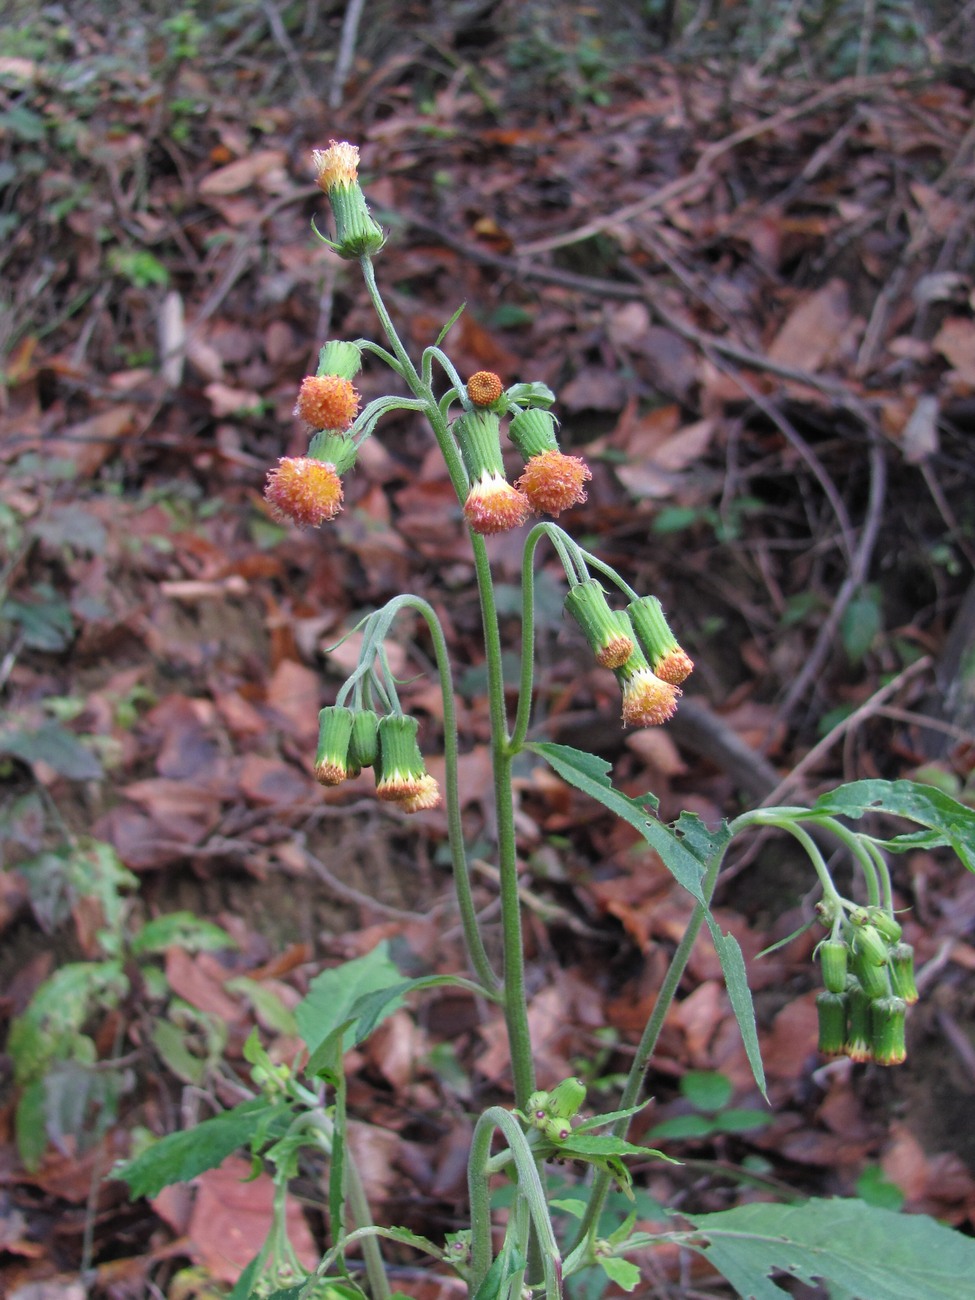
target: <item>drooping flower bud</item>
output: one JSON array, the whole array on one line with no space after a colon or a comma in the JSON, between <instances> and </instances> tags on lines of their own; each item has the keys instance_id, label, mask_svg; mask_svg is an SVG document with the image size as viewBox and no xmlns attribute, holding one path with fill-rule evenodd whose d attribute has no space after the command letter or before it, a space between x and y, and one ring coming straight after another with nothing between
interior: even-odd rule
<instances>
[{"instance_id":1,"label":"drooping flower bud","mask_svg":"<svg viewBox=\"0 0 975 1300\"><path fill-rule=\"evenodd\" d=\"M500 424L497 414L485 408L468 412L458 418L453 427L472 486L464 506L464 516L473 531L486 535L507 531L524 523L530 512L528 499L506 481L500 445Z\"/></svg>"},{"instance_id":2,"label":"drooping flower bud","mask_svg":"<svg viewBox=\"0 0 975 1300\"><path fill-rule=\"evenodd\" d=\"M845 1048L845 1053L853 1062L864 1063L872 1060L870 1013L871 1000L857 979L851 976L848 980L847 997L847 1034Z\"/></svg>"},{"instance_id":3,"label":"drooping flower bud","mask_svg":"<svg viewBox=\"0 0 975 1300\"><path fill-rule=\"evenodd\" d=\"M526 461L545 452L559 450L556 434L557 421L549 411L533 407L516 412L508 427L508 437Z\"/></svg>"},{"instance_id":4,"label":"drooping flower bud","mask_svg":"<svg viewBox=\"0 0 975 1300\"><path fill-rule=\"evenodd\" d=\"M904 1000L907 1005L915 1005L919 996L915 980L914 967L914 950L910 944L901 941L892 945L888 954L888 966L892 988L895 995Z\"/></svg>"},{"instance_id":5,"label":"drooping flower bud","mask_svg":"<svg viewBox=\"0 0 975 1300\"><path fill-rule=\"evenodd\" d=\"M294 414L315 429L344 431L352 425L359 408L359 394L348 378L327 374L306 377L301 383Z\"/></svg>"},{"instance_id":6,"label":"drooping flower bud","mask_svg":"<svg viewBox=\"0 0 975 1300\"><path fill-rule=\"evenodd\" d=\"M597 661L601 666L612 669L621 668L633 653L634 643L626 616L612 610L607 601L601 584L593 577L570 587L564 604L584 633Z\"/></svg>"},{"instance_id":7,"label":"drooping flower bud","mask_svg":"<svg viewBox=\"0 0 975 1300\"><path fill-rule=\"evenodd\" d=\"M319 712L319 739L314 766L315 779L322 785L332 786L342 783L350 774L349 745L353 724L353 714L350 709L340 706L327 706Z\"/></svg>"},{"instance_id":8,"label":"drooping flower bud","mask_svg":"<svg viewBox=\"0 0 975 1300\"><path fill-rule=\"evenodd\" d=\"M623 700L622 714L624 725L653 726L664 724L674 715L681 692L679 688L658 678L650 668L641 649L637 645L630 657L622 667L614 671L622 690Z\"/></svg>"},{"instance_id":9,"label":"drooping flower bud","mask_svg":"<svg viewBox=\"0 0 975 1300\"><path fill-rule=\"evenodd\" d=\"M264 497L276 518L282 521L290 520L299 525L314 527L334 518L341 509L343 494L341 482L333 464L310 457L284 457L269 471L264 492Z\"/></svg>"},{"instance_id":10,"label":"drooping flower bud","mask_svg":"<svg viewBox=\"0 0 975 1300\"><path fill-rule=\"evenodd\" d=\"M349 763L359 769L371 767L375 764L379 749L378 737L379 715L371 709L358 709L354 714L348 751Z\"/></svg>"},{"instance_id":11,"label":"drooping flower bud","mask_svg":"<svg viewBox=\"0 0 975 1300\"><path fill-rule=\"evenodd\" d=\"M842 1056L846 1053L847 1037L848 998L846 992L832 992L827 990L819 994L816 1001L819 1031L818 1040L818 1050L823 1054L830 1057Z\"/></svg>"},{"instance_id":12,"label":"drooping flower bud","mask_svg":"<svg viewBox=\"0 0 975 1300\"><path fill-rule=\"evenodd\" d=\"M870 1007L871 1042L873 1059L879 1064L885 1066L900 1065L906 1058L905 1024L906 1004L902 998L892 996L873 1001Z\"/></svg>"},{"instance_id":13,"label":"drooping flower bud","mask_svg":"<svg viewBox=\"0 0 975 1300\"><path fill-rule=\"evenodd\" d=\"M330 375L352 381L361 369L361 350L358 345L352 342L337 340L331 340L320 349L317 371L318 377Z\"/></svg>"},{"instance_id":14,"label":"drooping flower bud","mask_svg":"<svg viewBox=\"0 0 975 1300\"><path fill-rule=\"evenodd\" d=\"M825 988L828 992L836 994L844 993L847 985L848 955L847 945L841 940L825 940L817 946Z\"/></svg>"},{"instance_id":15,"label":"drooping flower bud","mask_svg":"<svg viewBox=\"0 0 975 1300\"><path fill-rule=\"evenodd\" d=\"M382 229L371 217L358 180L359 149L348 142L331 141L328 150L313 150L312 159L316 174L316 182L330 200L336 229L336 241L320 238L341 256L348 259L354 259L379 252L386 240Z\"/></svg>"},{"instance_id":16,"label":"drooping flower bud","mask_svg":"<svg viewBox=\"0 0 975 1300\"><path fill-rule=\"evenodd\" d=\"M478 407L492 407L502 395L503 385L499 376L492 371L478 371L470 377L466 386L468 396L473 404Z\"/></svg>"},{"instance_id":17,"label":"drooping flower bud","mask_svg":"<svg viewBox=\"0 0 975 1300\"><path fill-rule=\"evenodd\" d=\"M902 927L892 913L878 906L872 906L867 909L868 922L874 926L888 943L896 943L902 936Z\"/></svg>"},{"instance_id":18,"label":"drooping flower bud","mask_svg":"<svg viewBox=\"0 0 975 1300\"><path fill-rule=\"evenodd\" d=\"M399 714L393 714L380 718L378 726L378 740L379 750L375 766L378 797L383 800L397 802L418 797L425 790L424 779L427 775L423 759L417 743L418 722L415 718Z\"/></svg>"},{"instance_id":19,"label":"drooping flower bud","mask_svg":"<svg viewBox=\"0 0 975 1300\"><path fill-rule=\"evenodd\" d=\"M627 609L638 639L656 675L676 686L681 685L693 670L693 662L677 641L667 621L659 600L651 595L631 602Z\"/></svg>"}]
</instances>

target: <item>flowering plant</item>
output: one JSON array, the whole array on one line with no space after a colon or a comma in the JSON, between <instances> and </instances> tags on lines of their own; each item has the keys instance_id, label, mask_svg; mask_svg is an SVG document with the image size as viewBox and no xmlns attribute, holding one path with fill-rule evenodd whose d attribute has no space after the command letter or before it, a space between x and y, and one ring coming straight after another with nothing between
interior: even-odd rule
<instances>
[{"instance_id":1,"label":"flowering plant","mask_svg":"<svg viewBox=\"0 0 975 1300\"><path fill-rule=\"evenodd\" d=\"M924 1257L928 1281L914 1280L912 1297L934 1296L946 1276L970 1276L974 1246L929 1219L901 1220L856 1202L810 1202L802 1206L746 1205L718 1214L688 1216L690 1227L653 1233L637 1230L634 1211L607 1232L603 1214L612 1188L633 1197L628 1158L668 1159L628 1138L630 1121L642 1108L645 1075L702 927L709 928L757 1087L766 1094L758 1035L741 949L716 921L709 906L728 846L737 834L758 827L784 830L805 850L822 889L820 1047L823 1053L894 1066L906 1058L905 1012L917 996L911 947L901 937L887 857L915 846L947 846L975 871L975 814L938 791L909 782L860 781L823 796L811 807L761 808L711 829L686 812L671 827L657 820L654 796L630 798L612 786L605 761L570 747L532 739L535 553L543 541L554 549L566 577L565 606L599 663L618 678L623 726L660 726L672 718L693 665L655 597L634 591L620 574L551 520L585 501L590 468L560 448L553 393L542 383L505 384L484 370L463 381L441 346L453 319L415 365L401 341L377 286L372 259L385 242L359 187L355 146L335 143L314 155L319 184L331 201L336 237L323 242L359 265L387 342L330 341L321 350L317 372L302 382L295 412L312 430L306 456L282 459L269 473L265 496L274 515L303 526L327 524L343 506L342 480L384 415L396 409L422 413L435 436L469 534L482 615L489 709L501 935L500 965L489 954L476 910L462 826L455 699L446 637L432 605L405 593L363 619L357 666L321 717L315 776L330 787L373 767L377 795L410 815L445 803L456 899L472 973L404 979L383 949L318 976L296 1014L308 1056L294 1067L273 1062L253 1035L246 1047L256 1095L230 1112L153 1145L118 1170L137 1195L210 1168L241 1144L271 1167L278 1192L273 1229L234 1290L234 1296L392 1298L381 1242L410 1245L461 1276L474 1300L558 1299L586 1269L629 1291L640 1285L640 1268L627 1256L677 1244L702 1255L750 1296L785 1295L767 1276L775 1268L872 1300L906 1293L886 1286L890 1263L911 1252ZM628 822L655 851L694 903L690 920L673 953L615 1107L607 1113L585 1113L586 1086L577 1078L536 1080L527 1004L512 776L514 760L526 751L546 761L556 774ZM449 981L502 1008L510 1053L512 1106L493 1105L476 1119L468 1164L470 1229L441 1241L374 1223L347 1140L345 1054L412 992ZM416 719L403 712L385 648L393 623L404 610L419 614L429 633L442 692L444 790L425 768ZM310 1148L327 1157L330 1243L314 1273L300 1267L284 1231L284 1200L300 1151ZM529 524L522 563L521 658L516 708L508 715L493 572L486 537ZM572 1234L559 1240L546 1185L551 1160L570 1161L589 1171ZM408 387L411 396L383 396L363 406L353 383L364 357L378 358ZM845 851L857 870L850 898L837 889L821 847L825 836ZM882 838L849 825L878 810L911 820L922 829ZM504 1179L513 1189L504 1221L492 1206L491 1188ZM511 482L502 443L504 432L524 466ZM870 1232L871 1250L853 1241L853 1225ZM444 392L434 391L435 366L444 377Z\"/></svg>"}]
</instances>

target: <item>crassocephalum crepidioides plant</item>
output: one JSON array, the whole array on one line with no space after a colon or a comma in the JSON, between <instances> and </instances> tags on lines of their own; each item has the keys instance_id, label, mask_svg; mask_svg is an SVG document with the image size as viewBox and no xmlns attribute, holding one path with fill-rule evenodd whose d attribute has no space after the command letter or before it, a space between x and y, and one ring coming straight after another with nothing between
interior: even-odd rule
<instances>
[{"instance_id":1,"label":"crassocephalum crepidioides plant","mask_svg":"<svg viewBox=\"0 0 975 1300\"><path fill-rule=\"evenodd\" d=\"M716 922L709 906L725 853L735 833L755 827L776 828L795 837L820 878L818 919L828 932L818 948L825 988L818 1002L822 1052L890 1066L905 1060L904 1009L916 998L911 947L902 940L885 852L947 844L975 870L975 814L938 792L909 782L860 781L821 797L812 808L786 807L749 811L713 831L685 812L672 827L657 821L653 795L630 799L612 786L606 761L565 746L529 739L533 702L534 560L541 541L552 547L566 574L565 606L600 664L617 676L624 726L659 726L672 718L693 666L655 597L635 592L619 574L548 518L531 524L525 535L522 569L521 656L516 708L509 717L502 675L502 645L487 538L583 504L591 474L583 459L560 450L553 394L542 382L504 385L497 375L482 370L463 382L441 345L459 311L415 365L407 354L377 287L372 260L385 241L359 189L357 148L335 142L313 156L319 186L330 199L336 238L323 240L340 256L358 262L388 346L366 340L326 342L315 373L302 381L295 413L312 430L306 455L282 458L269 474L264 496L275 517L307 527L328 523L343 507L343 478L353 469L362 443L390 411L416 411L434 433L469 534L483 625L500 903L500 971L487 952L475 907L461 817L455 700L445 635L431 603L403 593L363 619L357 666L321 715L315 777L329 787L372 767L378 797L411 814L445 804L456 899L473 976L402 978L382 951L320 974L295 1013L310 1055L302 1070L273 1063L253 1035L245 1050L260 1097L153 1147L121 1169L133 1189L147 1192L210 1167L242 1141L275 1167L274 1229L233 1295L264 1294L302 1279L282 1240L284 1191L302 1146L328 1155L330 1248L301 1289L304 1296L355 1297L365 1294L347 1270L346 1252L361 1248L369 1293L378 1300L392 1296L379 1241L386 1239L421 1249L461 1273L476 1300L519 1300L526 1292L557 1300L568 1277L595 1264L627 1291L639 1285L640 1272L624 1254L668 1241L705 1253L721 1237L724 1256L708 1255L727 1275L764 1277L753 1261L735 1258L767 1223L770 1260L791 1243L782 1268L797 1270L796 1228L774 1217L792 1207L767 1205L738 1232L724 1226L729 1214L690 1217L694 1231L635 1232L632 1212L607 1238L598 1234L612 1186L633 1198L625 1157L665 1158L626 1139L656 1044L703 925L709 928L755 1080L765 1093L756 1026L740 947ZM638 1044L616 1110L585 1117L586 1088L579 1079L536 1082L526 1000L511 764L526 749L635 828L692 898L693 908ZM438 1244L407 1229L375 1225L345 1137L344 1050L363 1039L409 990L452 982L501 1007L507 1028L514 1106L491 1106L475 1120L469 1163L470 1228ZM431 640L442 693L444 788L428 773L418 741L419 720L404 713L385 647L393 624L403 610L422 617ZM572 1239L563 1246L556 1238L546 1193L545 1163L554 1158L590 1167ZM412 395L379 397L363 407L353 383L365 355L386 363ZM926 829L885 840L851 829L848 823L874 807L909 818ZM849 899L837 890L819 845L824 835L835 837L858 873ZM508 1176L515 1190L497 1241L492 1224L491 1180ZM878 1258L898 1248L904 1230L871 1223ZM846 1259L836 1269L817 1244L815 1277L846 1279ZM524 465L512 483L506 474L503 433ZM806 1218L818 1241L843 1232L823 1227L809 1204ZM440 396L434 389L435 366L443 376Z\"/></svg>"}]
</instances>

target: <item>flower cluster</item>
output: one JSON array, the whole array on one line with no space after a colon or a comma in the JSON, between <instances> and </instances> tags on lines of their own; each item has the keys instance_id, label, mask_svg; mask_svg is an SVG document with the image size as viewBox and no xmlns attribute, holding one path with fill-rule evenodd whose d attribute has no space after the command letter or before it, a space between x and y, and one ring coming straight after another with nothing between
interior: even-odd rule
<instances>
[{"instance_id":1,"label":"flower cluster","mask_svg":"<svg viewBox=\"0 0 975 1300\"><path fill-rule=\"evenodd\" d=\"M275 518L311 528L333 519L341 509L344 495L341 477L356 461L357 445L347 434L359 410L360 396L351 381L361 365L360 349L352 343L331 342L322 349L316 375L305 377L300 386L294 413L314 430L306 455L298 457L283 457L268 473L264 496Z\"/></svg>"},{"instance_id":2,"label":"flower cluster","mask_svg":"<svg viewBox=\"0 0 975 1300\"><path fill-rule=\"evenodd\" d=\"M587 499L583 484L591 479L591 472L583 459L561 453L555 437L555 419L548 411L532 407L517 409L507 432L526 461L524 471L513 486L507 481L501 452L499 410L507 401L499 376L483 370L470 377L466 390L474 408L458 418L453 427L472 484L464 508L465 519L475 532L489 534L507 531L524 523L532 512L555 516Z\"/></svg>"},{"instance_id":3,"label":"flower cluster","mask_svg":"<svg viewBox=\"0 0 975 1300\"><path fill-rule=\"evenodd\" d=\"M901 1064L906 1058L905 1021L907 1007L918 1001L912 947L901 939L901 927L890 913L879 907L852 908L848 915L833 923L831 937L817 946L825 988L816 1000L819 1025L819 1051L828 1056L846 1056L856 1062L873 1062L885 1066Z\"/></svg>"},{"instance_id":4,"label":"flower cluster","mask_svg":"<svg viewBox=\"0 0 975 1300\"><path fill-rule=\"evenodd\" d=\"M409 814L437 807L441 799L438 783L427 771L417 743L418 721L414 718L400 714L380 716L371 709L352 709L334 704L322 709L319 715L319 739L314 768L316 779L323 785L333 786L359 774L364 767L374 767L377 795L382 800L393 803Z\"/></svg>"},{"instance_id":5,"label":"flower cluster","mask_svg":"<svg viewBox=\"0 0 975 1300\"><path fill-rule=\"evenodd\" d=\"M598 663L613 670L621 689L624 725L647 726L662 725L674 715L681 694L680 685L692 671L693 663L678 644L655 597L645 597L632 601L625 611L614 611L609 605L601 585L596 579L590 578L571 586L564 605L583 631Z\"/></svg>"}]
</instances>

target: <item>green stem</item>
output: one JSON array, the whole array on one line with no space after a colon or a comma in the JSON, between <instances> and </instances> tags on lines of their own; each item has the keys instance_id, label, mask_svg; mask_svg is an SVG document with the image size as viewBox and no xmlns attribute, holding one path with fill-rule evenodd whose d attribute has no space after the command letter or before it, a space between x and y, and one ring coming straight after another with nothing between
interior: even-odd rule
<instances>
[{"instance_id":1,"label":"green stem","mask_svg":"<svg viewBox=\"0 0 975 1300\"><path fill-rule=\"evenodd\" d=\"M481 608L487 668L493 780L499 859L505 1017L509 1040L516 1104L523 1109L534 1087L534 1070L527 1016L520 908L519 904L511 768L513 755L510 749L505 705L500 635L492 574L483 537L470 533ZM453 486L461 503L467 498L468 479L460 454L443 412L439 408L429 383L425 383L405 350L379 292L371 259L363 256L360 261L367 290L402 373L412 392L426 404L426 413L435 434Z\"/></svg>"},{"instance_id":2,"label":"green stem","mask_svg":"<svg viewBox=\"0 0 975 1300\"><path fill-rule=\"evenodd\" d=\"M390 1300L391 1294L378 1238L370 1233L362 1236L362 1252L372 1300ZM358 1229L372 1227L371 1212L360 1175L350 1152L346 1149L346 1164L347 1194L354 1223Z\"/></svg>"},{"instance_id":3,"label":"green stem","mask_svg":"<svg viewBox=\"0 0 975 1300\"><path fill-rule=\"evenodd\" d=\"M657 1041L677 992L695 944L706 917L727 845L709 860L701 884L704 902L696 904L688 925L672 958L653 1009L636 1050L618 1106L622 1111L638 1104L646 1075ZM601 1170L595 1177L590 1197L575 1240L572 1255L587 1254L595 1238L599 1221L612 1180L611 1175ZM623 1118L614 1125L612 1132L618 1137L624 1138L630 1122L629 1118Z\"/></svg>"}]
</instances>

